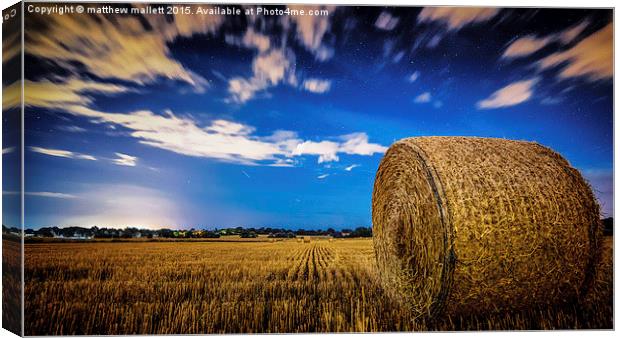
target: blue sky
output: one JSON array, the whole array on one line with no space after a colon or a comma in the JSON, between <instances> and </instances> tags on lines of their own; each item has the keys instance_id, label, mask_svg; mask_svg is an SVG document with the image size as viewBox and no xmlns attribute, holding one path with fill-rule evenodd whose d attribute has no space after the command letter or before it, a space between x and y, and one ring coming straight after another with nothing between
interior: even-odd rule
<instances>
[{"instance_id":1,"label":"blue sky","mask_svg":"<svg viewBox=\"0 0 620 338\"><path fill-rule=\"evenodd\" d=\"M26 176L26 227L57 225L167 227L281 226L294 228L371 226L371 196L374 176L383 152L396 140L412 136L445 135L483 136L536 141L561 153L591 182L606 215L613 215L612 11L604 10L458 8L319 7L330 14L322 16L194 16L167 18L160 16L104 16L68 15L42 18L30 13L26 17ZM11 191L4 191L4 198L14 198Z\"/></svg>"}]
</instances>

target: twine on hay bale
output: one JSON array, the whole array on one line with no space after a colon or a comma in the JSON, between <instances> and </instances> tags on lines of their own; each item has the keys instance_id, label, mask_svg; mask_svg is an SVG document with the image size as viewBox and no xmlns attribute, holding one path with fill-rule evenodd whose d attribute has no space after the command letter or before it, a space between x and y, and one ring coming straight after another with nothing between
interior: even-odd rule
<instances>
[{"instance_id":1,"label":"twine on hay bale","mask_svg":"<svg viewBox=\"0 0 620 338\"><path fill-rule=\"evenodd\" d=\"M376 175L372 200L373 240L378 266L384 288L393 297L409 308L416 317L432 318L442 315L465 315L523 309L578 300L590 287L594 266L598 257L601 232L599 209L591 190L578 171L557 153L536 143L498 139L463 137L421 137L400 140L390 147L382 160Z\"/></svg>"}]
</instances>

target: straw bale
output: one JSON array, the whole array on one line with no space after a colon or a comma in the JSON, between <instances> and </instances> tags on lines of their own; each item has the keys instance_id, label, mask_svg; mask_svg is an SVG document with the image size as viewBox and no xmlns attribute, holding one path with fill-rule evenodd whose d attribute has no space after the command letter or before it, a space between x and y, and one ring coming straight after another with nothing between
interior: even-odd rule
<instances>
[{"instance_id":1,"label":"straw bale","mask_svg":"<svg viewBox=\"0 0 620 338\"><path fill-rule=\"evenodd\" d=\"M599 209L590 187L577 170L554 151L536 143L498 139L466 137L421 137L404 139L392 145L380 163L375 182L372 201L373 241L379 271L384 288L394 298L409 308L416 317L431 318L442 315L466 315L524 309L576 301L587 292L592 280L592 272L599 253L601 233Z\"/></svg>"}]
</instances>

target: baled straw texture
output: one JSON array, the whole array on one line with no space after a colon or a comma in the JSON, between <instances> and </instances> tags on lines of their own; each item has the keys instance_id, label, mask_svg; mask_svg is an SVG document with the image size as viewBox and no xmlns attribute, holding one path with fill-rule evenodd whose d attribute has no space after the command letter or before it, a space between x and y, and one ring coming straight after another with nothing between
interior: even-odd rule
<instances>
[{"instance_id":1,"label":"baled straw texture","mask_svg":"<svg viewBox=\"0 0 620 338\"><path fill-rule=\"evenodd\" d=\"M591 190L578 171L557 153L536 143L499 139L464 137L422 137L404 139L392 145L382 160L376 176L372 203L373 237L378 266L384 287L392 296L410 308L415 316L429 319L441 315L466 315L525 309L577 301L588 289L597 255L601 233L598 207Z\"/></svg>"}]
</instances>

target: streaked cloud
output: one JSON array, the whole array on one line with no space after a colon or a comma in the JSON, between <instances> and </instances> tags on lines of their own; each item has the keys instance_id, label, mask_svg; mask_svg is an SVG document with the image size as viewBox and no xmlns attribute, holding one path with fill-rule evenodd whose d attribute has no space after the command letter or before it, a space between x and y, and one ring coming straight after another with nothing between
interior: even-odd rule
<instances>
[{"instance_id":1,"label":"streaked cloud","mask_svg":"<svg viewBox=\"0 0 620 338\"><path fill-rule=\"evenodd\" d=\"M302 9L306 11L313 10L327 10L331 14L328 16L312 16L308 15L292 16L283 17L285 27L289 25L289 21L295 24L297 34L296 35L298 41L320 61L325 61L329 59L333 56L334 52L332 48L323 43L323 38L329 30L331 26L330 17L335 10L337 6L325 5L318 5L314 6L304 5L296 5L294 6L288 6L292 9Z\"/></svg>"},{"instance_id":2,"label":"streaked cloud","mask_svg":"<svg viewBox=\"0 0 620 338\"><path fill-rule=\"evenodd\" d=\"M291 50L277 49L268 52L259 54L253 61L252 68L253 74L251 78L235 77L229 80L228 85L228 92L230 93L232 102L243 103L255 97L256 93L284 82L294 86L297 82L295 71L295 56Z\"/></svg>"},{"instance_id":3,"label":"streaked cloud","mask_svg":"<svg viewBox=\"0 0 620 338\"><path fill-rule=\"evenodd\" d=\"M234 76L228 80L228 90L231 102L242 104L254 98L259 94L273 87L284 84L294 87L298 86L296 70L296 57L293 49L287 46L296 41L320 61L325 61L333 56L334 51L324 43L323 39L331 27L330 18L331 13L335 10L335 6L290 6L291 9L297 9L307 11L316 11L325 10L329 11L330 15L316 15L284 16L279 22L284 33L281 42L278 47L273 46L270 38L252 26L248 28L242 37L226 36L226 41L230 44L242 46L259 51L252 61L252 77ZM322 93L328 91L331 83L326 80L310 79L298 87L316 93ZM294 41L287 37L289 32L293 32Z\"/></svg>"},{"instance_id":4,"label":"streaked cloud","mask_svg":"<svg viewBox=\"0 0 620 338\"><path fill-rule=\"evenodd\" d=\"M589 20L585 20L569 28L558 34L558 38L562 43L567 44L571 43L576 38L585 30L590 23L590 21Z\"/></svg>"},{"instance_id":5,"label":"streaked cloud","mask_svg":"<svg viewBox=\"0 0 620 338\"><path fill-rule=\"evenodd\" d=\"M532 97L534 85L538 82L538 78L531 79L514 82L494 92L489 98L479 101L477 104L478 109L489 109L513 106L524 102L528 100Z\"/></svg>"},{"instance_id":6,"label":"streaked cloud","mask_svg":"<svg viewBox=\"0 0 620 338\"><path fill-rule=\"evenodd\" d=\"M239 38L232 35L226 35L225 39L227 43L234 45L257 49L260 53L265 52L270 48L271 44L269 37L257 32L254 28L250 27L246 31L243 37Z\"/></svg>"},{"instance_id":7,"label":"streaked cloud","mask_svg":"<svg viewBox=\"0 0 620 338\"><path fill-rule=\"evenodd\" d=\"M21 105L21 82L17 81L7 86L2 89L2 109L4 110L17 107Z\"/></svg>"},{"instance_id":8,"label":"streaked cloud","mask_svg":"<svg viewBox=\"0 0 620 338\"><path fill-rule=\"evenodd\" d=\"M613 26L611 23L600 30L590 35L582 40L574 46L566 50L554 53L537 62L540 69L547 69L555 67L560 67L559 78L566 78L583 77L592 81L607 79L613 78Z\"/></svg>"},{"instance_id":9,"label":"streaked cloud","mask_svg":"<svg viewBox=\"0 0 620 338\"><path fill-rule=\"evenodd\" d=\"M554 40L549 37L542 38L538 38L535 36L527 36L518 39L510 44L502 56L504 58L515 58L527 56L534 53L539 50L546 46L550 42Z\"/></svg>"},{"instance_id":10,"label":"streaked cloud","mask_svg":"<svg viewBox=\"0 0 620 338\"><path fill-rule=\"evenodd\" d=\"M331 175L329 174L322 174L316 177L319 179L324 179L329 176Z\"/></svg>"},{"instance_id":11,"label":"streaked cloud","mask_svg":"<svg viewBox=\"0 0 620 338\"><path fill-rule=\"evenodd\" d=\"M16 147L5 147L7 148L2 148L2 154L8 154L14 152L15 148Z\"/></svg>"},{"instance_id":12,"label":"streaked cloud","mask_svg":"<svg viewBox=\"0 0 620 338\"><path fill-rule=\"evenodd\" d=\"M403 51L399 51L393 56L392 61L393 63L397 63L401 61L404 57L407 54Z\"/></svg>"},{"instance_id":13,"label":"streaked cloud","mask_svg":"<svg viewBox=\"0 0 620 338\"><path fill-rule=\"evenodd\" d=\"M58 105L65 104L69 105L76 104L85 105L92 102L89 93L108 94L116 94L128 91L129 89L122 86L71 77L63 82L53 82L45 79L37 82L26 80L24 84L25 105L30 106L39 106L43 107L51 105Z\"/></svg>"},{"instance_id":14,"label":"streaked cloud","mask_svg":"<svg viewBox=\"0 0 620 338\"><path fill-rule=\"evenodd\" d=\"M78 126L70 125L61 125L56 128L57 129L61 131L76 133L83 133L87 131L86 129Z\"/></svg>"},{"instance_id":15,"label":"streaked cloud","mask_svg":"<svg viewBox=\"0 0 620 338\"><path fill-rule=\"evenodd\" d=\"M327 80L317 79L306 79L303 84L303 88L308 91L315 93L324 93L330 90L331 86L331 81Z\"/></svg>"},{"instance_id":16,"label":"streaked cloud","mask_svg":"<svg viewBox=\"0 0 620 338\"><path fill-rule=\"evenodd\" d=\"M78 196L71 194L62 193L54 192L48 192L44 191L42 192L25 192L24 194L27 196L43 197L50 198L71 199L78 198ZM19 195L20 193L16 191L3 191L3 195Z\"/></svg>"},{"instance_id":17,"label":"streaked cloud","mask_svg":"<svg viewBox=\"0 0 620 338\"><path fill-rule=\"evenodd\" d=\"M95 156L75 152L66 150L55 149L32 146L28 148L33 152L34 152L50 156L60 157L74 159L89 160L93 160L91 161L97 160Z\"/></svg>"},{"instance_id":18,"label":"streaked cloud","mask_svg":"<svg viewBox=\"0 0 620 338\"><path fill-rule=\"evenodd\" d=\"M114 154L118 157L117 158L112 160L113 163L117 165L124 166L136 166L138 159L137 157L121 153L116 153Z\"/></svg>"},{"instance_id":19,"label":"streaked cloud","mask_svg":"<svg viewBox=\"0 0 620 338\"><path fill-rule=\"evenodd\" d=\"M546 97L542 99L541 99L540 103L544 105L555 105L560 103L563 102L563 98L561 97Z\"/></svg>"},{"instance_id":20,"label":"streaked cloud","mask_svg":"<svg viewBox=\"0 0 620 338\"><path fill-rule=\"evenodd\" d=\"M205 79L185 67L171 56L168 43L179 37L189 37L195 34L211 34L218 29L223 20L222 16L176 16L172 19L158 15L148 15L143 17L148 23L149 28L143 24L140 17L127 15L111 17L104 15L59 15L46 17L46 34L30 33L26 29L26 53L50 60L74 74L80 74L85 70L102 78L117 79L139 84L151 83L160 78L178 80L188 83L198 91L203 91L207 85Z\"/></svg>"},{"instance_id":21,"label":"streaked cloud","mask_svg":"<svg viewBox=\"0 0 620 338\"><path fill-rule=\"evenodd\" d=\"M424 92L416 97L414 100L415 103L427 103L431 101L431 96L430 92Z\"/></svg>"},{"instance_id":22,"label":"streaked cloud","mask_svg":"<svg viewBox=\"0 0 620 338\"><path fill-rule=\"evenodd\" d=\"M458 30L468 25L485 22L489 20L499 13L500 9L496 8L456 7L425 7L418 16L418 22L437 22L446 25L449 30Z\"/></svg>"},{"instance_id":23,"label":"streaked cloud","mask_svg":"<svg viewBox=\"0 0 620 338\"><path fill-rule=\"evenodd\" d=\"M353 170L355 168L360 167L360 165L358 164L353 164L344 168L345 171L349 171L349 172Z\"/></svg>"},{"instance_id":24,"label":"streaked cloud","mask_svg":"<svg viewBox=\"0 0 620 338\"><path fill-rule=\"evenodd\" d=\"M411 74L411 75L407 77L407 81L410 83L412 83L416 81L419 77L420 76L420 72L418 71L416 71Z\"/></svg>"},{"instance_id":25,"label":"streaked cloud","mask_svg":"<svg viewBox=\"0 0 620 338\"><path fill-rule=\"evenodd\" d=\"M2 60L3 64L14 58L19 55L20 55L21 51L21 34L18 32L13 34L7 33L4 34L2 45Z\"/></svg>"},{"instance_id":26,"label":"streaked cloud","mask_svg":"<svg viewBox=\"0 0 620 338\"><path fill-rule=\"evenodd\" d=\"M399 18L393 16L388 12L384 11L380 13L380 14L375 22L375 26L379 29L389 31L394 29L397 25L399 21Z\"/></svg>"},{"instance_id":27,"label":"streaked cloud","mask_svg":"<svg viewBox=\"0 0 620 338\"><path fill-rule=\"evenodd\" d=\"M528 56L542 49L552 43L569 44L578 36L582 33L589 23L589 21L585 20L561 32L540 37L533 35L522 37L512 42L505 51L502 56L502 58L510 59Z\"/></svg>"},{"instance_id":28,"label":"streaked cloud","mask_svg":"<svg viewBox=\"0 0 620 338\"><path fill-rule=\"evenodd\" d=\"M82 91L97 91L105 93L116 93L125 89L112 85L92 83L81 80L71 80L65 83L56 83L46 80L29 83L30 95L29 105L60 110L73 115L84 117L97 124L104 124L114 129L121 127L128 130L129 135L143 144L190 156L210 158L235 163L280 166L291 166L295 162L289 161L291 157L305 155L318 155L320 162L338 160L338 153L362 155L366 156L385 151L386 148L378 144L369 143L367 135L363 133L352 134L336 137L334 141L307 142L298 138L296 133L291 131L277 130L270 136L254 136L255 128L238 122L221 119L213 120L203 125L190 118L178 116L171 111L167 111L162 115L146 110L123 113L108 113L89 108L91 101L89 97L76 94ZM275 70L269 65L280 64L282 55L267 54L266 59L255 63L255 78L270 85L286 79L286 67ZM32 151L52 156L80 159L97 160L94 156L77 153L66 150L31 147ZM117 154L116 164L128 165L134 163L130 157L123 157Z\"/></svg>"},{"instance_id":29,"label":"streaked cloud","mask_svg":"<svg viewBox=\"0 0 620 338\"><path fill-rule=\"evenodd\" d=\"M42 197L52 198L71 199L78 198L78 196L70 194L54 192L25 192L26 197L27 196L31 196Z\"/></svg>"}]
</instances>

